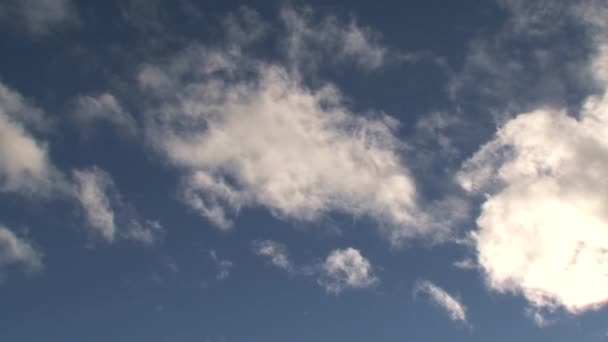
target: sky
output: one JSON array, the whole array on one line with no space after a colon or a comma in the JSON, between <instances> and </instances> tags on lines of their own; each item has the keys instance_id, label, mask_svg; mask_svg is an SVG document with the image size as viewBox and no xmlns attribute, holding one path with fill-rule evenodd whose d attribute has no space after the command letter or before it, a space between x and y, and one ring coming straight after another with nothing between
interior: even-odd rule
<instances>
[{"instance_id":1,"label":"sky","mask_svg":"<svg viewBox=\"0 0 608 342\"><path fill-rule=\"evenodd\" d=\"M286 341L387 341L608 341L608 127L608 3L602 0L318 1L4 0L0 7L0 341L142 341L179 342Z\"/></svg>"}]
</instances>

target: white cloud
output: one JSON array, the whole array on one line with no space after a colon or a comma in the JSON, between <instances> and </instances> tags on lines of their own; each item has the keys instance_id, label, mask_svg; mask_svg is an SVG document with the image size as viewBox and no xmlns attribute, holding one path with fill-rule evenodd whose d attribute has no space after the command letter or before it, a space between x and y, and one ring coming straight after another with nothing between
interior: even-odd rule
<instances>
[{"instance_id":1,"label":"white cloud","mask_svg":"<svg viewBox=\"0 0 608 342\"><path fill-rule=\"evenodd\" d=\"M465 165L459 176L462 186L469 190L489 193L477 222L479 229L473 236L477 245L479 263L486 273L488 284L496 290L522 292L533 306L550 308L562 306L573 313L601 306L608 298L608 216L603 205L608 199L603 189L607 184L602 171L608 167L608 99L590 98L578 119L569 116L562 110L543 109L519 115L500 129L495 138L474 155Z\"/></svg>"},{"instance_id":2,"label":"white cloud","mask_svg":"<svg viewBox=\"0 0 608 342\"><path fill-rule=\"evenodd\" d=\"M218 273L216 277L219 281L228 277L230 273L230 271L234 265L232 261L226 260L220 260L218 263Z\"/></svg>"},{"instance_id":3,"label":"white cloud","mask_svg":"<svg viewBox=\"0 0 608 342\"><path fill-rule=\"evenodd\" d=\"M62 178L58 171L53 166L49 160L46 144L35 138L26 126L41 129L48 129L48 123L44 118L41 110L29 104L16 92L0 84L0 191L26 194L31 195L47 195L54 188L61 186Z\"/></svg>"},{"instance_id":4,"label":"white cloud","mask_svg":"<svg viewBox=\"0 0 608 342\"><path fill-rule=\"evenodd\" d=\"M468 258L460 260L459 260L453 263L452 265L456 268L466 270L476 270L478 269L478 265L476 264L475 260Z\"/></svg>"},{"instance_id":5,"label":"white cloud","mask_svg":"<svg viewBox=\"0 0 608 342\"><path fill-rule=\"evenodd\" d=\"M108 175L104 172L98 169L94 169L90 171L74 171L74 179L77 189L77 196L86 216L88 222L93 229L106 240L113 241L116 233L116 228L114 214L113 210L110 205L110 201L106 194L107 188L111 186L112 182Z\"/></svg>"},{"instance_id":6,"label":"white cloud","mask_svg":"<svg viewBox=\"0 0 608 342\"><path fill-rule=\"evenodd\" d=\"M554 321L547 318L543 312L534 308L528 308L526 311L526 315L533 320L534 324L538 327L541 328L546 327L554 323Z\"/></svg>"},{"instance_id":7,"label":"white cloud","mask_svg":"<svg viewBox=\"0 0 608 342\"><path fill-rule=\"evenodd\" d=\"M157 241L164 232L163 228L157 221L142 221L128 204L124 203L110 175L97 167L83 170L77 170L73 171L74 189L74 195L83 210L86 220L94 235L112 243L117 238L130 239L150 245Z\"/></svg>"},{"instance_id":8,"label":"white cloud","mask_svg":"<svg viewBox=\"0 0 608 342\"><path fill-rule=\"evenodd\" d=\"M605 207L608 197L605 190L608 185L604 171L608 166L608 80L604 63L608 58L606 22L608 7L604 2L584 1L575 7L578 20L588 26L589 41L595 49L583 75L592 75L585 82L601 88L600 95L588 96L576 114L555 106L541 106L506 121L491 140L479 149L463 166L457 177L462 187L473 194L484 196L481 212L477 220L478 230L471 234L477 254L476 263L485 275L488 286L498 292L522 294L529 303L529 315L538 325L547 325L546 313L553 313L560 308L575 314L603 307L608 301L608 212ZM555 15L555 8L550 8L551 12L539 15ZM523 2L509 1L519 7ZM533 16L525 20L538 20Z\"/></svg>"},{"instance_id":9,"label":"white cloud","mask_svg":"<svg viewBox=\"0 0 608 342\"><path fill-rule=\"evenodd\" d=\"M344 249L337 249L331 252L320 266L320 275L318 281L319 285L325 288L327 292L338 294L345 289L352 288L356 289L367 288L376 284L380 281L374 274L371 264L359 251L353 248L348 248Z\"/></svg>"},{"instance_id":10,"label":"white cloud","mask_svg":"<svg viewBox=\"0 0 608 342\"><path fill-rule=\"evenodd\" d=\"M280 16L287 30L285 46L289 59L300 67L317 67L320 62L351 62L366 70L371 70L383 66L387 59L388 51L380 42L380 34L368 27L363 27L353 20L347 23L342 22L338 18L331 16L317 20L311 8L304 8L284 7L281 11Z\"/></svg>"},{"instance_id":11,"label":"white cloud","mask_svg":"<svg viewBox=\"0 0 608 342\"><path fill-rule=\"evenodd\" d=\"M563 37L570 37L573 33L580 34L582 28L581 21L572 16L572 9L579 5L591 1L513 0L497 0L498 5L503 9L506 16L494 34L487 35L487 30L471 40L462 69L451 73L447 88L453 101L467 109L467 113L480 111L474 120L468 119L469 123L485 130L492 126L501 125L515 114L529 111L544 105L561 106L570 106L589 90L591 82L583 75L588 51L585 43L582 39L577 43Z\"/></svg>"},{"instance_id":12,"label":"white cloud","mask_svg":"<svg viewBox=\"0 0 608 342\"><path fill-rule=\"evenodd\" d=\"M280 243L270 240L258 240L254 241L252 245L253 251L256 255L261 256L265 258L274 266L280 269L290 272L294 271L295 267L289 257L286 246Z\"/></svg>"},{"instance_id":13,"label":"white cloud","mask_svg":"<svg viewBox=\"0 0 608 342\"><path fill-rule=\"evenodd\" d=\"M216 279L218 280L222 280L227 278L230 274L231 269L234 267L234 263L231 261L226 259L222 259L218 257L217 252L214 250L210 250L209 253L210 258L215 262L217 268L217 272Z\"/></svg>"},{"instance_id":14,"label":"white cloud","mask_svg":"<svg viewBox=\"0 0 608 342\"><path fill-rule=\"evenodd\" d=\"M369 260L362 256L359 250L353 248L337 249L331 251L324 261L301 265L296 265L290 258L287 248L284 244L270 240L257 240L252 243L253 253L264 258L273 266L292 275L316 279L317 284L323 288L329 293L338 294L347 289L359 289L368 288L378 283L379 279L374 273L373 268Z\"/></svg>"},{"instance_id":15,"label":"white cloud","mask_svg":"<svg viewBox=\"0 0 608 342\"><path fill-rule=\"evenodd\" d=\"M211 48L192 46L164 64L142 66L138 77L141 88L152 104L146 112L148 141L186 174L183 181L182 200L222 229L228 229L241 208L259 206L269 209L275 216L308 222L316 221L333 212L341 212L357 217L373 217L387 238L396 244L409 237L436 234L438 229L417 209L415 184L400 156L403 146L395 134L399 123L385 114L357 115L346 107L338 90L330 84L312 90L303 86L298 77L280 66L267 64L242 55Z\"/></svg>"},{"instance_id":16,"label":"white cloud","mask_svg":"<svg viewBox=\"0 0 608 342\"><path fill-rule=\"evenodd\" d=\"M80 96L75 99L75 108L72 117L76 123L80 124L84 128L89 131L94 129L96 124L104 121L113 125L126 135L134 135L137 130L136 120L126 111L112 94L107 93L103 93L96 96Z\"/></svg>"},{"instance_id":17,"label":"white cloud","mask_svg":"<svg viewBox=\"0 0 608 342\"><path fill-rule=\"evenodd\" d=\"M33 132L47 132L53 129L53 124L44 114L42 110L32 105L14 90L0 84L0 192L15 193L22 195L41 197L55 197L76 200L83 209L88 223L99 236L108 241L113 241L117 234L117 224L122 227L119 233L120 237L152 244L164 231L158 222L140 220L130 207L122 201L109 175L100 169L77 170L73 172L73 184L69 184L64 175L50 161L47 144L36 138Z\"/></svg>"},{"instance_id":18,"label":"white cloud","mask_svg":"<svg viewBox=\"0 0 608 342\"><path fill-rule=\"evenodd\" d=\"M428 296L431 302L438 307L446 312L451 320L458 321L468 324L466 313L466 307L457 299L438 286L429 281L419 281L414 290L415 295L422 293Z\"/></svg>"},{"instance_id":19,"label":"white cloud","mask_svg":"<svg viewBox=\"0 0 608 342\"><path fill-rule=\"evenodd\" d=\"M41 253L34 248L28 241L18 237L10 230L0 224L0 267L5 266L10 266L15 265L23 267L26 271L33 272L41 270L43 266Z\"/></svg>"},{"instance_id":20,"label":"white cloud","mask_svg":"<svg viewBox=\"0 0 608 342\"><path fill-rule=\"evenodd\" d=\"M0 20L6 21L35 35L42 35L47 34L55 30L74 24L78 22L78 15L73 5L70 0L7 0L0 3Z\"/></svg>"},{"instance_id":21,"label":"white cloud","mask_svg":"<svg viewBox=\"0 0 608 342\"><path fill-rule=\"evenodd\" d=\"M608 98L606 93L600 96L589 96L577 116L569 116L565 109L543 108L521 114L509 121L497 132L496 136L465 163L458 177L462 186L473 193L486 194L477 223L479 228L472 236L476 244L479 264L486 276L488 285L497 291L522 293L530 303L537 316L542 317L539 310L553 311L558 308L563 308L572 313L600 309L608 300L608 213L604 207L607 197L603 189L608 185L603 172L608 166ZM595 69L598 61L605 59L602 39L606 37L598 33L594 38L599 47L589 66L598 83L606 87L602 73Z\"/></svg>"},{"instance_id":22,"label":"white cloud","mask_svg":"<svg viewBox=\"0 0 608 342\"><path fill-rule=\"evenodd\" d=\"M43 110L32 104L20 94L14 90L1 83L0 84L0 106L3 112L14 120L23 124L28 129L43 132L51 131L53 127L53 123L45 114Z\"/></svg>"},{"instance_id":23,"label":"white cloud","mask_svg":"<svg viewBox=\"0 0 608 342\"><path fill-rule=\"evenodd\" d=\"M569 7L578 1L566 2L558 2L550 0L539 0L535 1L517 0L499 0L496 2L510 13L507 19L508 28L515 32L533 36L544 36L555 32L567 19L566 13Z\"/></svg>"},{"instance_id":24,"label":"white cloud","mask_svg":"<svg viewBox=\"0 0 608 342\"><path fill-rule=\"evenodd\" d=\"M262 19L258 12L242 5L235 13L228 14L224 19L222 23L226 33L226 42L233 48L240 49L243 47L256 42L263 38L267 34L270 29L269 24Z\"/></svg>"}]
</instances>

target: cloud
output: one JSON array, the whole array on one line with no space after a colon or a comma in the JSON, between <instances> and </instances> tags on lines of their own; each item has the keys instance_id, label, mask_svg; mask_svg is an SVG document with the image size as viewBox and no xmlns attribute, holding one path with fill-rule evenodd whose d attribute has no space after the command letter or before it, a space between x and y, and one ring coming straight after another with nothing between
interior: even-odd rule
<instances>
[{"instance_id":1,"label":"cloud","mask_svg":"<svg viewBox=\"0 0 608 342\"><path fill-rule=\"evenodd\" d=\"M42 132L48 132L53 130L54 123L45 115L44 111L31 103L15 90L10 88L0 82L0 106L4 114L10 117L14 120L24 125L27 129Z\"/></svg>"},{"instance_id":2,"label":"cloud","mask_svg":"<svg viewBox=\"0 0 608 342\"><path fill-rule=\"evenodd\" d=\"M158 59L140 64L133 79L137 82L128 94L117 92L109 96L116 100L136 95L141 100L136 104L147 145L180 171L179 199L220 229L229 230L241 211L248 208L266 209L277 218L307 223L322 222L335 214L346 214L356 219L373 220L380 234L396 246L408 239L420 237L440 241L449 236L451 223L466 210L452 198L428 205L418 195L415 183L404 157L408 147L398 137L400 123L388 114L371 110L358 112L349 107L350 102L334 84L318 79L310 84L289 57L267 60L256 51L269 34L277 34L277 42L286 41L299 30L307 32L303 40L316 39L318 30L333 37L328 41L341 41L343 32L358 32L373 47L381 47L374 35L353 22L344 22L336 18L314 16L306 10L283 7L281 16L298 18L298 28L271 30L255 11L243 7L223 19L223 39L209 44L194 43ZM360 57L358 52L341 62L352 63ZM333 48L329 48L333 57L340 55Z\"/></svg>"},{"instance_id":3,"label":"cloud","mask_svg":"<svg viewBox=\"0 0 608 342\"><path fill-rule=\"evenodd\" d=\"M218 257L217 252L214 250L210 250L209 253L210 258L215 262L218 272L216 276L217 281L218 280L222 280L227 278L230 274L231 269L234 267L234 263L231 261L226 259L222 259Z\"/></svg>"},{"instance_id":4,"label":"cloud","mask_svg":"<svg viewBox=\"0 0 608 342\"><path fill-rule=\"evenodd\" d=\"M75 107L72 115L72 119L83 128L89 131L94 131L95 125L101 122L105 122L114 126L125 135L131 136L137 133L137 123L133 116L125 110L114 96L108 93L103 93L96 96L80 96L75 99Z\"/></svg>"},{"instance_id":5,"label":"cloud","mask_svg":"<svg viewBox=\"0 0 608 342\"><path fill-rule=\"evenodd\" d=\"M320 267L320 276L318 280L318 284L325 288L330 293L338 294L344 290L349 288L356 289L368 288L378 283L379 279L375 276L369 260L362 256L359 250L352 248L336 249L330 253Z\"/></svg>"},{"instance_id":6,"label":"cloud","mask_svg":"<svg viewBox=\"0 0 608 342\"><path fill-rule=\"evenodd\" d=\"M100 170L94 169L91 171L74 171L74 179L77 189L77 197L85 213L88 222L93 229L106 240L113 241L116 231L114 213L110 205L110 201L106 194L107 188L113 183L107 174Z\"/></svg>"},{"instance_id":7,"label":"cloud","mask_svg":"<svg viewBox=\"0 0 608 342\"><path fill-rule=\"evenodd\" d=\"M596 47L588 66L590 75L596 76L591 80L604 89L602 94L588 96L576 114L569 114L565 108L543 107L519 115L505 123L498 131L492 140L479 149L463 166L457 177L461 185L471 193L485 196L477 222L479 229L472 234L477 252L477 262L485 274L487 284L496 291L523 294L531 306L532 317L538 322L544 322L542 313L563 309L574 314L601 308L608 300L608 212L604 206L608 199L604 190L606 182L603 172L608 166L608 83L599 61L605 60L608 52L604 47L607 37L605 27L594 25L594 17L589 17L591 40ZM608 7L604 3L595 9L594 14L608 13Z\"/></svg>"},{"instance_id":8,"label":"cloud","mask_svg":"<svg viewBox=\"0 0 608 342\"><path fill-rule=\"evenodd\" d=\"M598 307L608 299L608 276L608 259L606 252L608 245L608 221L603 203L608 200L603 190L605 182L602 172L608 165L608 142L605 137L608 130L608 103L606 98L590 98L578 119L570 117L562 110L543 109L519 115L499 130L495 138L476 153L464 166L458 178L465 189L488 194L477 222L480 229L473 236L476 242L479 262L486 274L489 285L497 290L522 292L533 306L551 308L562 306L573 313Z\"/></svg>"},{"instance_id":9,"label":"cloud","mask_svg":"<svg viewBox=\"0 0 608 342\"><path fill-rule=\"evenodd\" d=\"M534 308L528 308L526 311L526 315L531 319L532 319L534 323L537 327L542 328L546 327L554 323L554 321L549 319L545 316L545 314Z\"/></svg>"},{"instance_id":10,"label":"cloud","mask_svg":"<svg viewBox=\"0 0 608 342\"><path fill-rule=\"evenodd\" d=\"M452 321L459 321L467 324L466 307L458 300L441 288L427 280L418 282L414 290L414 295L423 294L427 295L430 301L439 308L445 311Z\"/></svg>"},{"instance_id":11,"label":"cloud","mask_svg":"<svg viewBox=\"0 0 608 342\"><path fill-rule=\"evenodd\" d=\"M43 267L42 258L42 254L38 251L26 240L18 237L10 230L4 226L0 225L0 267L5 266L18 266L23 267L26 271L31 272L40 271Z\"/></svg>"},{"instance_id":12,"label":"cloud","mask_svg":"<svg viewBox=\"0 0 608 342\"><path fill-rule=\"evenodd\" d=\"M289 257L286 246L280 243L270 240L257 240L252 243L252 247L254 254L265 258L274 266L285 271L292 272L296 269Z\"/></svg>"},{"instance_id":13,"label":"cloud","mask_svg":"<svg viewBox=\"0 0 608 342\"><path fill-rule=\"evenodd\" d=\"M29 33L36 35L45 35L57 30L74 24L78 22L78 15L76 10L70 0L5 0L0 5L0 21L8 22L16 27L24 29Z\"/></svg>"},{"instance_id":14,"label":"cloud","mask_svg":"<svg viewBox=\"0 0 608 342\"><path fill-rule=\"evenodd\" d=\"M478 265L476 264L475 260L468 258L460 260L459 260L453 263L453 267L464 270L476 270L478 269Z\"/></svg>"},{"instance_id":15,"label":"cloud","mask_svg":"<svg viewBox=\"0 0 608 342\"><path fill-rule=\"evenodd\" d=\"M230 271L234 265L232 261L226 260L220 260L218 264L218 269L219 269L218 273L216 277L219 281L228 277L230 273Z\"/></svg>"},{"instance_id":16,"label":"cloud","mask_svg":"<svg viewBox=\"0 0 608 342\"><path fill-rule=\"evenodd\" d=\"M395 134L400 123L386 114L361 115L354 113L345 106L343 97L335 86L329 84L313 89L304 86L298 77L279 65L268 64L237 52L192 45L165 63L142 65L138 77L140 88L152 105L146 110L148 141L172 163L184 171L181 196L184 202L222 229L231 228L233 217L244 207L265 207L278 217L307 222L316 221L336 211L358 217L368 217L377 220L379 228L390 241L398 243L407 238L435 233L437 228L425 221L424 214L418 210L415 184L401 157L403 146Z\"/></svg>"},{"instance_id":17,"label":"cloud","mask_svg":"<svg viewBox=\"0 0 608 342\"><path fill-rule=\"evenodd\" d=\"M29 104L15 91L0 83L0 192L5 192L45 196L62 186L62 176L50 162L46 144L34 137L28 127L43 130L50 127L41 110Z\"/></svg>"},{"instance_id":18,"label":"cloud","mask_svg":"<svg viewBox=\"0 0 608 342\"><path fill-rule=\"evenodd\" d=\"M83 210L85 218L94 236L101 238L108 242L112 242L119 238L137 241L149 245L157 241L165 233L163 228L157 221L142 221L134 211L129 204L124 203L111 177L108 173L97 167L73 171L74 195Z\"/></svg>"},{"instance_id":19,"label":"cloud","mask_svg":"<svg viewBox=\"0 0 608 342\"><path fill-rule=\"evenodd\" d=\"M495 136L464 163L457 178L463 188L483 199L477 223L478 230L471 234L477 254L476 261L456 265L477 268L484 274L488 286L497 292L522 294L528 301L527 315L540 327L552 323L547 317L562 309L575 314L603 307L608 299L605 289L607 268L605 231L607 222L605 213L599 204L607 200L601 191L604 181L598 171L606 167L606 141L600 132L606 132L606 91L608 83L606 64L608 53L606 48L608 8L604 2L582 1L563 3L541 1L532 3L516 0L506 0L498 2L509 12L505 25L496 37L476 40L471 47L465 68L451 83L460 82L456 97L461 100L469 88L482 98L481 104L491 112L502 111L496 118L500 127ZM567 31L585 33L586 38L579 42L581 48L573 49L571 41L552 38ZM518 49L524 43L526 50Z\"/></svg>"},{"instance_id":20,"label":"cloud","mask_svg":"<svg viewBox=\"0 0 608 342\"><path fill-rule=\"evenodd\" d=\"M32 197L76 200L83 210L88 223L95 233L107 241L113 241L118 234L122 238L140 241L151 245L164 231L158 222L140 220L130 205L123 202L110 176L104 171L98 168L73 171L73 185L68 181L62 172L57 169L50 160L47 144L34 136L34 133L51 132L54 128L54 123L46 117L44 111L32 105L18 93L0 83L0 192L23 195ZM89 103L96 101L98 113L90 115L100 115L101 107L112 107L112 98L101 96L102 100L90 99L82 101ZM124 228L118 229L117 225Z\"/></svg>"},{"instance_id":21,"label":"cloud","mask_svg":"<svg viewBox=\"0 0 608 342\"><path fill-rule=\"evenodd\" d=\"M233 13L230 13L223 18L222 25L225 31L225 41L233 48L240 49L254 43L259 41L265 37L271 28L268 23L262 19L258 12L245 6L241 6L238 10Z\"/></svg>"},{"instance_id":22,"label":"cloud","mask_svg":"<svg viewBox=\"0 0 608 342\"><path fill-rule=\"evenodd\" d=\"M317 68L322 61L326 63L330 61L336 63L350 62L365 70L372 70L383 66L387 60L388 50L380 43L381 35L371 28L361 26L354 20L346 23L333 16L328 16L318 19L312 9L308 7L301 8L285 7L280 11L280 17L287 31L284 46L290 61L300 67Z\"/></svg>"},{"instance_id":23,"label":"cloud","mask_svg":"<svg viewBox=\"0 0 608 342\"><path fill-rule=\"evenodd\" d=\"M546 36L559 30L565 23L568 17L567 13L570 7L578 1L568 2L557 2L549 0L540 0L532 2L523 0L497 0L498 5L508 12L507 23L509 29L516 33L520 33L531 36Z\"/></svg>"},{"instance_id":24,"label":"cloud","mask_svg":"<svg viewBox=\"0 0 608 342\"><path fill-rule=\"evenodd\" d=\"M362 256L359 250L353 248L337 249L331 251L324 261L301 265L296 265L290 258L287 248L284 244L270 240L257 240L252 243L253 253L264 258L273 266L292 275L315 279L318 285L325 289L329 293L338 294L347 289L359 289L368 288L378 283L379 279L375 275L371 264L368 259Z\"/></svg>"},{"instance_id":25,"label":"cloud","mask_svg":"<svg viewBox=\"0 0 608 342\"><path fill-rule=\"evenodd\" d=\"M469 45L464 65L451 74L446 87L453 101L468 109L467 112L478 111L481 115L476 115L473 123L486 129L491 126L503 123L515 114L532 110L543 105L566 107L578 103L591 86L583 75L588 51L583 41L576 42L569 38L582 33L584 25L571 14L576 5L590 1L557 1L545 0L533 1L511 0L498 0L498 5L504 10L505 20L500 22L495 33L490 35L485 31L473 39Z\"/></svg>"}]
</instances>

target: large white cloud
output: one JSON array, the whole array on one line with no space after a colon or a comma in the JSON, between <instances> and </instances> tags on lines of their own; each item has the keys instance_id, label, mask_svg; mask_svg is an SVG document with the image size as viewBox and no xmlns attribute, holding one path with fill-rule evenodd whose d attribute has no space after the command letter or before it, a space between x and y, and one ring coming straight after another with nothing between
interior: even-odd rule
<instances>
[{"instance_id":1,"label":"large white cloud","mask_svg":"<svg viewBox=\"0 0 608 342\"><path fill-rule=\"evenodd\" d=\"M608 166L608 99L605 95L588 97L578 117L569 116L564 110L545 108L522 114L509 121L499 130L494 139L478 151L465 165L459 176L460 183L468 190L488 194L477 222L480 229L472 235L477 245L478 261L485 272L490 287L504 292L511 291L523 293L534 307L551 309L562 307L573 313L598 308L608 300L608 210L604 207L608 197L605 190L608 185L604 172Z\"/></svg>"},{"instance_id":2,"label":"large white cloud","mask_svg":"<svg viewBox=\"0 0 608 342\"><path fill-rule=\"evenodd\" d=\"M608 183L605 171L608 166L608 103L606 69L604 64L607 59L605 18L608 8L604 2L582 1L575 9L579 19L589 26L590 40L596 49L588 65L589 71L580 74L594 76L587 81L602 89L599 95L588 96L578 113L570 113L564 108L542 107L516 116L505 123L491 140L465 162L457 177L461 185L468 191L485 196L477 222L479 229L472 234L477 253L477 261L490 287L497 291L523 294L530 304L531 315L540 325L546 322L541 313L561 309L574 313L601 308L608 300L608 212L606 208Z\"/></svg>"},{"instance_id":3,"label":"large white cloud","mask_svg":"<svg viewBox=\"0 0 608 342\"><path fill-rule=\"evenodd\" d=\"M534 306L551 308L562 306L573 312L596 307L608 300L608 212L604 206L608 198L605 190L608 185L604 172L608 166L608 103L605 98L591 98L579 118L574 118L559 110L543 109L520 115L501 128L494 140L487 144L468 161L459 177L465 189L489 193L477 222L480 228L473 236L477 244L478 260L487 275L489 285L501 291L521 291Z\"/></svg>"},{"instance_id":4,"label":"large white cloud","mask_svg":"<svg viewBox=\"0 0 608 342\"><path fill-rule=\"evenodd\" d=\"M265 206L277 216L304 221L315 221L332 212L341 212L356 216L372 217L378 222L389 239L394 242L431 231L432 226L423 224L417 209L415 184L400 155L403 146L396 137L397 121L385 114L357 115L347 108L339 91L329 84L313 89L305 87L298 77L281 66L266 64L237 52L198 46L192 46L165 63L142 65L138 78L142 90L154 105L147 109L149 140L174 164L186 171L183 187L182 198L186 203L220 227L231 227L232 218L243 207Z\"/></svg>"},{"instance_id":5,"label":"large white cloud","mask_svg":"<svg viewBox=\"0 0 608 342\"><path fill-rule=\"evenodd\" d=\"M111 177L108 173L97 167L73 171L74 187L74 195L81 207L88 225L91 229L93 235L109 242L113 242L118 238L138 241L149 245L154 243L165 233L163 228L157 221L141 220L130 205L124 202Z\"/></svg>"},{"instance_id":6,"label":"large white cloud","mask_svg":"<svg viewBox=\"0 0 608 342\"><path fill-rule=\"evenodd\" d=\"M4 226L0 225L0 268L3 266L18 266L22 267L29 272L33 272L41 270L43 266L41 253L34 248L30 242L24 239L18 237L10 230Z\"/></svg>"}]
</instances>

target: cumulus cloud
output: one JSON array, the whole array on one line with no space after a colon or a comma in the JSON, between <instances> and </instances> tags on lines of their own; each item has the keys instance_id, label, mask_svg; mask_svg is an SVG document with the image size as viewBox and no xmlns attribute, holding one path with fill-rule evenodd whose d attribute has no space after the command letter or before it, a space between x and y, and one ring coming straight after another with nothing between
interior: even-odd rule
<instances>
[{"instance_id":1,"label":"cumulus cloud","mask_svg":"<svg viewBox=\"0 0 608 342\"><path fill-rule=\"evenodd\" d=\"M75 102L75 106L72 117L74 121L80 125L85 129L89 131L93 130L96 123L105 122L114 126L120 131L126 135L134 135L137 130L137 126L136 121L132 115L126 111L112 94L108 93L103 93L96 96L83 95L76 98Z\"/></svg>"},{"instance_id":2,"label":"cumulus cloud","mask_svg":"<svg viewBox=\"0 0 608 342\"><path fill-rule=\"evenodd\" d=\"M74 193L83 211L86 220L94 236L99 237L108 242L113 242L118 238L134 240L150 245L157 241L164 232L163 227L156 221L141 220L128 203L124 203L110 175L100 168L95 167L88 169L73 171Z\"/></svg>"},{"instance_id":3,"label":"cumulus cloud","mask_svg":"<svg viewBox=\"0 0 608 342\"><path fill-rule=\"evenodd\" d=\"M486 273L488 284L497 290L522 292L533 306L551 308L562 306L572 312L598 307L608 299L607 255L608 241L608 223L604 204L607 199L603 189L606 184L602 171L608 166L608 142L605 137L608 130L608 103L606 98L590 98L579 118L570 117L562 110L543 109L519 115L500 129L495 138L474 155L465 165L459 176L460 182L466 189L488 194L477 222L480 229L474 235L480 264Z\"/></svg>"},{"instance_id":4,"label":"cumulus cloud","mask_svg":"<svg viewBox=\"0 0 608 342\"><path fill-rule=\"evenodd\" d=\"M467 324L466 307L457 299L438 286L427 280L418 282L414 290L414 295L422 294L426 295L432 303L442 310L454 321L459 321Z\"/></svg>"},{"instance_id":5,"label":"cumulus cloud","mask_svg":"<svg viewBox=\"0 0 608 342\"><path fill-rule=\"evenodd\" d=\"M5 0L0 5L0 19L25 30L30 33L36 35L44 35L54 31L78 22L78 14L71 1L72 0Z\"/></svg>"},{"instance_id":6,"label":"cumulus cloud","mask_svg":"<svg viewBox=\"0 0 608 342\"><path fill-rule=\"evenodd\" d=\"M608 215L606 209L606 183L604 171L608 165L608 99L607 95L608 27L608 5L602 1L587 1L565 2L504 0L500 2L513 16L497 37L481 42L482 48L471 50L478 55L469 55L469 63L489 72L490 89L476 81L475 89L489 90L507 103L503 108L527 108L514 116L505 117L494 137L465 162L456 177L461 186L482 201L475 231L471 235L477 255L476 260L457 263L456 267L477 268L484 274L487 285L496 292L522 294L530 304L526 312L540 327L549 324L548 315L561 309L574 314L603 307L608 301ZM572 88L586 95L577 106L565 102L560 90L544 97L539 93L552 88L546 84L525 81L534 74L541 74L534 79L550 81L556 75L563 75L564 69L584 81L579 83L564 79L549 83ZM565 47L575 51L576 56L562 54L564 39L553 40L549 37L565 27L582 29L587 37L581 42L581 49L572 49L570 41ZM531 70L502 50L524 42L530 47L532 59L527 59L528 63L539 63L537 69ZM537 101L527 101L527 105L521 106L522 92L533 95ZM480 79L465 71L471 81ZM524 81L526 87L512 80ZM561 69L554 67L558 61Z\"/></svg>"},{"instance_id":7,"label":"cumulus cloud","mask_svg":"<svg viewBox=\"0 0 608 342\"><path fill-rule=\"evenodd\" d=\"M368 288L379 283L379 279L375 274L372 266L369 260L364 257L359 250L352 248L338 249L332 250L323 261L300 265L296 265L290 258L287 248L284 244L270 240L257 240L252 243L253 253L261 257L266 259L268 263L281 270L293 275L316 280L317 284L323 288L329 293L338 295L343 291L347 289L359 289Z\"/></svg>"},{"instance_id":8,"label":"cumulus cloud","mask_svg":"<svg viewBox=\"0 0 608 342\"><path fill-rule=\"evenodd\" d=\"M472 234L477 249L477 261L486 276L487 285L499 292L522 293L530 304L532 315L537 322L543 322L542 310L551 312L561 307L571 313L600 309L608 300L608 213L604 205L608 199L604 190L607 184L603 172L608 165L608 97L605 93L589 96L576 115L570 115L566 109L545 107L521 114L505 123L492 140L479 149L463 166L457 177L461 185L469 192L486 195L477 222L479 229ZM603 48L606 37L604 27L599 27L592 22L592 40L596 45L595 54L589 64L590 72L600 86L607 87L602 68L598 69L598 61L605 60L607 51ZM606 5L602 4L593 13L607 13Z\"/></svg>"},{"instance_id":9,"label":"cumulus cloud","mask_svg":"<svg viewBox=\"0 0 608 342\"><path fill-rule=\"evenodd\" d=\"M425 235L436 228L424 221L417 207L414 181L401 158L402 144L397 137L398 121L384 114L360 115L348 110L338 89L330 84L313 89L304 86L298 77L281 66L269 64L237 53L193 45L164 64L146 64L141 67L138 77L140 87L153 105L146 109L148 140L174 164L185 172L181 195L183 201L221 228L229 229L233 218L244 207L266 207L276 216L308 222L316 221L333 212L341 212L355 216L374 218L387 238L396 243L410 237Z\"/></svg>"},{"instance_id":10,"label":"cumulus cloud","mask_svg":"<svg viewBox=\"0 0 608 342\"><path fill-rule=\"evenodd\" d=\"M49 161L48 151L45 143L36 138L28 127L41 130L49 128L49 123L44 117L41 110L29 104L20 94L0 83L0 192L18 193L30 195L48 195L53 189L61 186L62 178L60 174Z\"/></svg>"},{"instance_id":11,"label":"cumulus cloud","mask_svg":"<svg viewBox=\"0 0 608 342\"><path fill-rule=\"evenodd\" d=\"M290 272L294 271L295 267L289 257L286 246L278 242L270 240L258 240L253 242L252 247L254 254L266 258L270 264L280 269Z\"/></svg>"},{"instance_id":12,"label":"cumulus cloud","mask_svg":"<svg viewBox=\"0 0 608 342\"><path fill-rule=\"evenodd\" d=\"M5 266L17 266L22 267L29 272L33 272L41 270L43 266L42 259L42 254L34 248L30 242L24 239L18 237L10 230L4 226L0 225L0 267Z\"/></svg>"},{"instance_id":13,"label":"cumulus cloud","mask_svg":"<svg viewBox=\"0 0 608 342\"><path fill-rule=\"evenodd\" d=\"M320 266L320 276L317 283L331 293L338 294L344 290L350 288L356 289L369 288L380 281L374 274L372 266L368 259L362 256L359 250L353 248L337 249L331 252Z\"/></svg>"}]
</instances>

